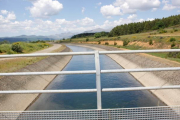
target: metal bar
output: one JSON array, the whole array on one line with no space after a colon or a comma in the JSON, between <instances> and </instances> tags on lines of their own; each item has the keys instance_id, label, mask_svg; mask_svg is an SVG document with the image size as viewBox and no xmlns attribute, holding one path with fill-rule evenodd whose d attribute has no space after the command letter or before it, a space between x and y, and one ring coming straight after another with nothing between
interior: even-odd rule
<instances>
[{"instance_id":1,"label":"metal bar","mask_svg":"<svg viewBox=\"0 0 180 120\"><path fill-rule=\"evenodd\" d=\"M0 91L0 94L32 94L47 93L81 93L92 92L96 92L99 90L95 89L72 89L68 90L25 90L9 91ZM169 89L180 89L180 85L176 85L178 86L163 86L147 87L137 87L121 88L103 88L102 91L105 92L110 92L131 91L146 90L154 90Z\"/></svg>"},{"instance_id":2,"label":"metal bar","mask_svg":"<svg viewBox=\"0 0 180 120\"><path fill-rule=\"evenodd\" d=\"M96 70L90 70L86 71L54 71L50 72L52 71L46 72L22 72L6 73L0 73L0 76L19 76L34 75L60 75L75 74L92 74L96 73ZM151 68L135 69L122 69L106 70L101 70L101 73L119 73L134 72L146 72L161 71L175 71L180 70L180 67L172 67L168 68Z\"/></svg>"},{"instance_id":3,"label":"metal bar","mask_svg":"<svg viewBox=\"0 0 180 120\"><path fill-rule=\"evenodd\" d=\"M0 94L32 94L47 93L82 93L91 92L95 92L98 90L94 89L73 89L69 90L24 90L10 91L0 91Z\"/></svg>"},{"instance_id":4,"label":"metal bar","mask_svg":"<svg viewBox=\"0 0 180 120\"><path fill-rule=\"evenodd\" d=\"M61 75L76 74L94 74L97 72L94 70L91 70L87 71L59 71L45 72L21 72L7 73L0 73L0 76L20 76L35 75Z\"/></svg>"},{"instance_id":5,"label":"metal bar","mask_svg":"<svg viewBox=\"0 0 180 120\"><path fill-rule=\"evenodd\" d=\"M0 55L0 58L7 58L22 57L35 57L50 56L58 56L63 55L61 56L67 55L65 56L70 55L94 55L94 51L92 52L68 52L54 53L44 53L30 54L20 54L6 55Z\"/></svg>"},{"instance_id":6,"label":"metal bar","mask_svg":"<svg viewBox=\"0 0 180 120\"><path fill-rule=\"evenodd\" d=\"M95 53L93 52L63 52L59 53L45 53L29 54L21 54L5 55L0 55L0 58L6 58L21 57L36 57L49 56L53 56L68 55L92 55ZM165 52L180 52L180 49L165 49L161 50L157 49L158 50L135 50L119 51L99 51L99 54L123 54L138 53L150 53Z\"/></svg>"},{"instance_id":7,"label":"metal bar","mask_svg":"<svg viewBox=\"0 0 180 120\"><path fill-rule=\"evenodd\" d=\"M168 68L150 68L136 69L121 69L107 70L101 70L101 73L119 73L134 72L146 72L161 71L175 71L180 70L180 67L172 67Z\"/></svg>"},{"instance_id":8,"label":"metal bar","mask_svg":"<svg viewBox=\"0 0 180 120\"><path fill-rule=\"evenodd\" d=\"M104 92L108 92L123 91L131 91L146 90L153 90L168 89L180 89L180 85L176 85L178 86L162 86L148 87L136 87L122 88L105 88L101 90Z\"/></svg>"},{"instance_id":9,"label":"metal bar","mask_svg":"<svg viewBox=\"0 0 180 120\"><path fill-rule=\"evenodd\" d=\"M95 61L96 75L96 82L97 96L97 109L102 109L101 96L101 81L100 76L101 78L100 73L101 75L100 68L100 64L99 55L99 51L95 51Z\"/></svg>"},{"instance_id":10,"label":"metal bar","mask_svg":"<svg viewBox=\"0 0 180 120\"><path fill-rule=\"evenodd\" d=\"M162 50L156 49L154 50L129 50L123 51L125 50L119 51L99 51L99 54L125 54L138 53L154 53L167 52L180 52L180 49L164 49Z\"/></svg>"}]
</instances>

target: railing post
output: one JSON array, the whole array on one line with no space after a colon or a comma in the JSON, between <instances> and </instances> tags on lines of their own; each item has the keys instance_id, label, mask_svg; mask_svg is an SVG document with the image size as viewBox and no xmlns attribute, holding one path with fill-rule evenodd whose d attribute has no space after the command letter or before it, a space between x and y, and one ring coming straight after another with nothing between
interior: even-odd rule
<instances>
[{"instance_id":1,"label":"railing post","mask_svg":"<svg viewBox=\"0 0 180 120\"><path fill-rule=\"evenodd\" d=\"M101 78L100 67L99 52L100 51L95 51L95 60L96 74L96 82L97 96L97 109L102 109L101 96L101 90L102 92L101 87L101 81L100 76Z\"/></svg>"}]
</instances>

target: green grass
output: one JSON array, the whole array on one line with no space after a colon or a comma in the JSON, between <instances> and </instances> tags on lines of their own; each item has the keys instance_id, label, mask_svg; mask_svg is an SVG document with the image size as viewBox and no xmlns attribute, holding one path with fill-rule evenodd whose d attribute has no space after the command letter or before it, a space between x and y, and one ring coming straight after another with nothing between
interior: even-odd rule
<instances>
[{"instance_id":1,"label":"green grass","mask_svg":"<svg viewBox=\"0 0 180 120\"><path fill-rule=\"evenodd\" d=\"M20 46L21 46L23 50L22 53L29 53L34 52L39 50L44 49L53 45L49 44L50 43L32 43L18 42ZM13 51L12 48L12 44L1 44L0 47L0 53L3 54L17 54L17 52ZM15 44L17 43L12 43Z\"/></svg>"},{"instance_id":2,"label":"green grass","mask_svg":"<svg viewBox=\"0 0 180 120\"><path fill-rule=\"evenodd\" d=\"M168 53L145 53L147 54L158 57L170 60L178 62L180 62L180 59L178 58L174 58L168 57ZM140 46L130 45L126 46L114 46L114 47L127 49L132 50L143 50L147 49ZM112 44L111 46L113 46Z\"/></svg>"},{"instance_id":3,"label":"green grass","mask_svg":"<svg viewBox=\"0 0 180 120\"><path fill-rule=\"evenodd\" d=\"M20 57L22 58L8 59L4 60L0 60L0 72L2 73L9 72L13 72L25 67L26 66L37 62L43 59L48 58L46 57L28 57L24 58ZM65 44L64 46L63 44L61 47L51 52L60 52L66 48ZM0 77L1 79L1 75Z\"/></svg>"}]
</instances>

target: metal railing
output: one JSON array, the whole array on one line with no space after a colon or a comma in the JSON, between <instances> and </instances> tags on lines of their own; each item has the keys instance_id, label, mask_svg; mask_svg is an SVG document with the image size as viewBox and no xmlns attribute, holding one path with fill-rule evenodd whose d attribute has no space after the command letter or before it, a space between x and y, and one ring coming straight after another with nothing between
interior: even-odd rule
<instances>
[{"instance_id":1,"label":"metal railing","mask_svg":"<svg viewBox=\"0 0 180 120\"><path fill-rule=\"evenodd\" d=\"M97 109L100 110L102 109L101 96L101 92L105 92L122 91L127 91L146 90L151 90L170 89L180 89L180 85L172 86L166 86L146 87L139 87L119 88L101 88L101 78L100 80L101 73L118 73L137 72L143 72L162 71L171 71L180 70L180 67L162 68L154 68L134 69L125 69L105 70L101 70L100 68L100 64L99 55L104 54L124 54L139 53L168 52L180 52L180 49L165 49L163 50L139 50L119 51L103 51L83 52L71 52L55 53L51 53L31 54L25 54L5 55L0 55L0 58L4 58L23 57L31 57L50 56L55 56L74 55L94 55L95 57L95 66L96 70L78 71L65 71L41 72L24 72L4 73L0 73L0 76L18 76L37 75L56 75L75 74L96 74L96 89L80 89L60 90L22 90L4 91L0 91L0 94L28 94L47 93L73 93L92 92L97 92Z\"/></svg>"}]
</instances>

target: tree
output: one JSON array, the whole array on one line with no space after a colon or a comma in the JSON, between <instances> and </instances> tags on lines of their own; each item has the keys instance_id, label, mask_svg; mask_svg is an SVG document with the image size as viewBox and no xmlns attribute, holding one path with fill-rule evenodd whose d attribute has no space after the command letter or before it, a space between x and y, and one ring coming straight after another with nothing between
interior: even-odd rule
<instances>
[{"instance_id":1,"label":"tree","mask_svg":"<svg viewBox=\"0 0 180 120\"><path fill-rule=\"evenodd\" d=\"M101 37L101 33L95 33L94 36L96 38L100 38Z\"/></svg>"}]
</instances>

